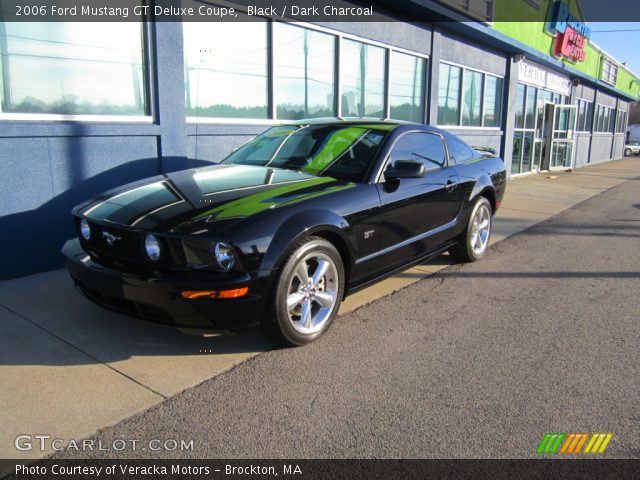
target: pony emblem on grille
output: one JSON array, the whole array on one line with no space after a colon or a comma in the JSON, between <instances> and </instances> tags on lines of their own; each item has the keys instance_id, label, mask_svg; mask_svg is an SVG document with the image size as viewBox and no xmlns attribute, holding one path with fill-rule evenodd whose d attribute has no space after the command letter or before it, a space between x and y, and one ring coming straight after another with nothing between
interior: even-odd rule
<instances>
[{"instance_id":1,"label":"pony emblem on grille","mask_svg":"<svg viewBox=\"0 0 640 480\"><path fill-rule=\"evenodd\" d=\"M121 237L112 234L106 231L102 231L102 235L106 242L109 246L113 246L113 245L116 241L121 239Z\"/></svg>"}]
</instances>

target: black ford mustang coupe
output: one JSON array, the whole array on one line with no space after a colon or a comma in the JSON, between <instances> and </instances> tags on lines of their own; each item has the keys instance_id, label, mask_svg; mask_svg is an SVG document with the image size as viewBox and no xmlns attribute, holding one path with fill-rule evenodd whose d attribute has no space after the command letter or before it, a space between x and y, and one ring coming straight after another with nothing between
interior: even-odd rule
<instances>
[{"instance_id":1,"label":"black ford mustang coupe","mask_svg":"<svg viewBox=\"0 0 640 480\"><path fill-rule=\"evenodd\" d=\"M69 271L78 288L89 298L109 308L175 325L225 328L260 321L267 330L288 344L299 345L314 341L329 328L345 296L393 272L447 251L458 259L471 262L483 256L488 246L493 216L502 199L507 181L503 161L481 149L474 149L447 132L429 126L381 121L331 121L306 122L272 127L231 154L220 164L162 175L116 189L75 207L73 212L79 236L62 247Z\"/></svg>"}]
</instances>

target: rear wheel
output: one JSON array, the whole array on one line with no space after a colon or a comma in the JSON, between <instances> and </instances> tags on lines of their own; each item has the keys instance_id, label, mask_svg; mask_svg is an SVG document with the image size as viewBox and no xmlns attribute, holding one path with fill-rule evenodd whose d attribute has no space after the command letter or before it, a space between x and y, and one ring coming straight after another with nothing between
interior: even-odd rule
<instances>
[{"instance_id":1,"label":"rear wheel","mask_svg":"<svg viewBox=\"0 0 640 480\"><path fill-rule=\"evenodd\" d=\"M631 156L632 152L632 150L630 149L625 149L624 154L626 157Z\"/></svg>"},{"instance_id":2,"label":"rear wheel","mask_svg":"<svg viewBox=\"0 0 640 480\"><path fill-rule=\"evenodd\" d=\"M282 268L270 300L271 312L263 323L269 333L277 339L294 346L303 345L314 341L327 331L337 314L344 292L344 270L340 254L330 242L318 237L309 237L296 245Z\"/></svg>"},{"instance_id":3,"label":"rear wheel","mask_svg":"<svg viewBox=\"0 0 640 480\"><path fill-rule=\"evenodd\" d=\"M479 260L485 253L489 243L492 225L492 210L491 205L486 197L480 196L474 204L467 227L464 232L460 235L458 243L448 251L452 256L461 261L470 262Z\"/></svg>"}]
</instances>

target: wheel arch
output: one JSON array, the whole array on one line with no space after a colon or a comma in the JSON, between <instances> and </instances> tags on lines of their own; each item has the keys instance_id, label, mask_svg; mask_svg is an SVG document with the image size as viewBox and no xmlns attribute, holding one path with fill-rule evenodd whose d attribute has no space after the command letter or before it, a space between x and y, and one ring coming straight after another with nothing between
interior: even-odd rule
<instances>
[{"instance_id":1,"label":"wheel arch","mask_svg":"<svg viewBox=\"0 0 640 480\"><path fill-rule=\"evenodd\" d=\"M345 277L347 283L352 269L355 256L355 247L348 233L350 226L347 220L334 212L322 210L310 210L294 215L282 224L275 234L267 251L262 261L261 270L279 270L290 254L293 247L302 239L308 236L316 236L325 239L335 247L342 258Z\"/></svg>"},{"instance_id":2,"label":"wheel arch","mask_svg":"<svg viewBox=\"0 0 640 480\"><path fill-rule=\"evenodd\" d=\"M488 175L485 174L480 176L473 189L470 195L469 202L471 206L479 196L484 196L489 200L492 209L492 213L495 213L497 208L495 187L494 187L492 182Z\"/></svg>"}]
</instances>

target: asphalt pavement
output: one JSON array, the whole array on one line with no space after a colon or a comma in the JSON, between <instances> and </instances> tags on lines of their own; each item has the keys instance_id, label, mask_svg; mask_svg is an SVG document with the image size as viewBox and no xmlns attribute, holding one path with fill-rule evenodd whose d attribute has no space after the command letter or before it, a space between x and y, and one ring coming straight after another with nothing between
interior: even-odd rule
<instances>
[{"instance_id":1,"label":"asphalt pavement","mask_svg":"<svg viewBox=\"0 0 640 480\"><path fill-rule=\"evenodd\" d=\"M269 350L116 425L101 430L93 439L110 445L115 439L166 439L193 440L193 451L62 452L58 457L161 458L536 458L536 447L546 432L613 432L613 438L602 458L640 458L640 416L638 409L640 391L640 178L623 183L491 247L482 262L450 266L421 281L340 317L322 340L303 348Z\"/></svg>"}]
</instances>

